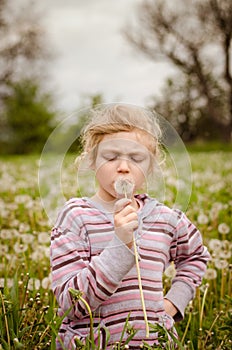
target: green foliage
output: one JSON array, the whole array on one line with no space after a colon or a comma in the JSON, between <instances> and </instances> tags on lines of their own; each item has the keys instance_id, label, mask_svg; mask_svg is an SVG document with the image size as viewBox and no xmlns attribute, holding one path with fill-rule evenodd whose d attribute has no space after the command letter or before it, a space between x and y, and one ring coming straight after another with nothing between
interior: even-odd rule
<instances>
[{"instance_id":1,"label":"green foliage","mask_svg":"<svg viewBox=\"0 0 232 350\"><path fill-rule=\"evenodd\" d=\"M57 328L56 321L57 317L54 313L54 300L51 292L41 294L38 292L28 290L29 274L20 273L20 276L16 273L13 279L13 283L11 287L8 287L6 278L4 287L0 289L0 339L1 349L8 350L25 349L46 349L50 348L51 344L55 344L55 337L51 331Z\"/></svg>"},{"instance_id":2,"label":"green foliage","mask_svg":"<svg viewBox=\"0 0 232 350\"><path fill-rule=\"evenodd\" d=\"M13 156L0 160L0 271L0 349L8 350L25 349L48 349L55 350L55 339L62 319L57 316L57 304L50 289L49 258L49 238L50 225L45 213L41 207L37 181L38 159L34 156L27 156L21 157ZM212 258L201 287L197 289L195 298L186 310L185 319L176 326L180 338L175 340L173 334L155 324L150 324L150 331L159 331L160 342L167 343L162 349L171 350L173 346L170 339L176 344L178 349L193 350L231 350L231 338L232 316L231 310L232 294L232 254L231 250L232 230L231 188L232 178L232 155L230 151L202 152L190 153L193 170L193 191L187 215L199 228L202 233L204 241L210 251ZM130 341L135 334L136 330L130 327L129 315L123 331L121 340L113 348L118 350L130 348ZM76 194L76 189L73 185L72 178L76 176L72 168L65 165L65 184L64 193L67 198ZM172 205L173 181L166 182L167 204ZM171 283L171 277L166 274L164 278L164 290L168 289ZM143 349L149 350L159 349L157 345L152 348L144 338ZM91 333L87 345L93 349L100 349L99 345L91 343ZM68 155L64 163L73 163L73 155ZM78 349L87 349L85 344L78 342ZM85 189L91 185L86 177ZM169 173L168 180L173 180L175 176ZM74 291L75 296L81 298L81 293ZM51 187L54 182L51 177ZM79 191L84 193L84 188Z\"/></svg>"},{"instance_id":3,"label":"green foliage","mask_svg":"<svg viewBox=\"0 0 232 350\"><path fill-rule=\"evenodd\" d=\"M5 99L5 117L6 123L4 133L1 137L2 149L3 153L16 153L20 154L27 153L36 153L41 151L47 139L53 128L55 113L51 109L51 99L49 95L41 94L38 83L30 80L23 80L10 86L12 93Z\"/></svg>"},{"instance_id":4,"label":"green foliage","mask_svg":"<svg viewBox=\"0 0 232 350\"><path fill-rule=\"evenodd\" d=\"M150 105L170 121L179 132L185 141L191 141L196 139L213 140L218 139L231 142L232 124L232 78L231 69L232 17L232 0L219 1L215 0L178 0L174 6L167 0L157 0L155 1L141 1L138 6L137 18L138 23L130 27L125 34L130 43L147 56L156 61L168 61L175 69L176 73L167 79L162 93L156 96Z\"/></svg>"}]
</instances>

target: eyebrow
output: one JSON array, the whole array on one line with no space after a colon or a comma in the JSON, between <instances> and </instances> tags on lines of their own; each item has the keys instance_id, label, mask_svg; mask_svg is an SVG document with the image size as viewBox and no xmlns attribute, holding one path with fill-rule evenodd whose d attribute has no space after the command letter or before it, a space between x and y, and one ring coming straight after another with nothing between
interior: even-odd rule
<instances>
[{"instance_id":1,"label":"eyebrow","mask_svg":"<svg viewBox=\"0 0 232 350\"><path fill-rule=\"evenodd\" d=\"M123 152L120 150L116 148L108 148L100 150L100 153L107 153L120 154L137 155L144 155L148 152L150 151L146 150L148 151L144 150L133 150L128 152L124 151Z\"/></svg>"}]
</instances>

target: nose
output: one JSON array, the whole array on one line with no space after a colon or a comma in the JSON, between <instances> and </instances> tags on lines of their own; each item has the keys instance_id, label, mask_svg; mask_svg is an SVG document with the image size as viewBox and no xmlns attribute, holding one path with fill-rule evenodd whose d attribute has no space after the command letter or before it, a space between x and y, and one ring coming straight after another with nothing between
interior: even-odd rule
<instances>
[{"instance_id":1,"label":"nose","mask_svg":"<svg viewBox=\"0 0 232 350\"><path fill-rule=\"evenodd\" d=\"M128 159L124 158L119 158L118 161L117 171L121 173L126 173L130 172L129 162Z\"/></svg>"}]
</instances>

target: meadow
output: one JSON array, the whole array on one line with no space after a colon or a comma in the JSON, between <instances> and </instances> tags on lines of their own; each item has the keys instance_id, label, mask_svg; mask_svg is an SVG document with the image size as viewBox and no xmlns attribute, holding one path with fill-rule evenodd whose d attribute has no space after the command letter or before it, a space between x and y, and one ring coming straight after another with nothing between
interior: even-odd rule
<instances>
[{"instance_id":1,"label":"meadow","mask_svg":"<svg viewBox=\"0 0 232 350\"><path fill-rule=\"evenodd\" d=\"M51 282L49 259L49 249L51 225L41 203L40 192L38 186L38 176L39 158L35 156L0 157L0 314L0 349L24 349L28 350L47 349L55 349L55 338L61 321L56 314L57 305L50 288ZM203 239L211 254L211 259L202 284L198 289L195 298L188 306L184 320L176 325L179 335L179 344L176 348L188 350L227 350L232 349L232 338L231 334L232 324L232 242L232 151L216 151L202 152L194 151L190 152L192 168L192 191L188 207L186 211L188 216L202 232ZM72 165L73 156L68 156L66 164L65 180L65 197L76 196L77 190L74 183L75 171ZM175 183L170 172L167 175L165 200L169 206L172 206ZM164 288L168 289L173 275L173 265L164 274ZM129 339L127 344L117 344L114 349L129 349ZM166 344L165 349L172 349L171 345ZM79 349L86 349L79 344ZM145 350L152 348L144 346Z\"/></svg>"}]
</instances>

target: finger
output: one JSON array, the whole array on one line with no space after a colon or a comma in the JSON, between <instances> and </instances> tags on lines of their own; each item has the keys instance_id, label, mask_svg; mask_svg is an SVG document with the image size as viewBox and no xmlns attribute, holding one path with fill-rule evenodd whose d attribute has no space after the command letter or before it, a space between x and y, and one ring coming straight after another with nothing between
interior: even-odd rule
<instances>
[{"instance_id":1,"label":"finger","mask_svg":"<svg viewBox=\"0 0 232 350\"><path fill-rule=\"evenodd\" d=\"M129 224L132 223L132 226L130 226L134 228L136 227L137 229L138 225L138 217L132 213L133 214L131 214L126 217L125 217L120 220L115 220L114 223L115 228L121 228L126 230Z\"/></svg>"},{"instance_id":2,"label":"finger","mask_svg":"<svg viewBox=\"0 0 232 350\"><path fill-rule=\"evenodd\" d=\"M114 208L114 212L119 212L128 205L132 202L131 199L125 198L121 198L123 199L119 199L115 204Z\"/></svg>"}]
</instances>

